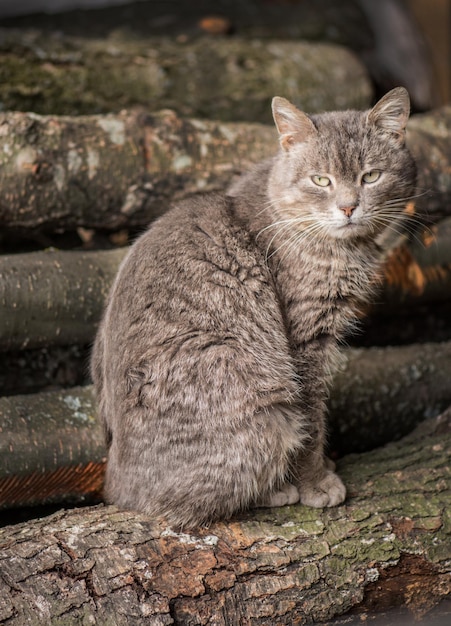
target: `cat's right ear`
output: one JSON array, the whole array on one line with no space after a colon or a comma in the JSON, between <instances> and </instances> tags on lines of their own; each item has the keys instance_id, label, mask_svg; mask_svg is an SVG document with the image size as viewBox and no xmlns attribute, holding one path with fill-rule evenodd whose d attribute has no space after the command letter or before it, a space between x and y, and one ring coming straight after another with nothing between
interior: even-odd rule
<instances>
[{"instance_id":1,"label":"cat's right ear","mask_svg":"<svg viewBox=\"0 0 451 626\"><path fill-rule=\"evenodd\" d=\"M279 140L281 147L285 150L289 150L291 146L297 143L301 143L306 141L317 132L312 120L304 113L299 110L285 98L279 97L274 97L272 101L272 111L275 124L279 134Z\"/></svg>"},{"instance_id":2,"label":"cat's right ear","mask_svg":"<svg viewBox=\"0 0 451 626\"><path fill-rule=\"evenodd\" d=\"M410 112L410 101L408 91L403 87L398 87L393 89L383 96L369 112L367 118L370 123L372 123L395 136L400 144L405 142L406 127Z\"/></svg>"}]
</instances>

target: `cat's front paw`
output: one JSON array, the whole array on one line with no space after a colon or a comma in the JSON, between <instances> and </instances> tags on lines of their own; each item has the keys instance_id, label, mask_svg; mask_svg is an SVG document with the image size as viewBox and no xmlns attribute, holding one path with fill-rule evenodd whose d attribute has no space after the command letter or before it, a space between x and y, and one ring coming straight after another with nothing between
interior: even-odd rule
<instances>
[{"instance_id":1,"label":"cat's front paw","mask_svg":"<svg viewBox=\"0 0 451 626\"><path fill-rule=\"evenodd\" d=\"M346 488L338 475L328 469L323 477L316 484L310 484L300 485L300 502L305 505L317 508L336 506L342 503L346 496Z\"/></svg>"},{"instance_id":2,"label":"cat's front paw","mask_svg":"<svg viewBox=\"0 0 451 626\"><path fill-rule=\"evenodd\" d=\"M279 507L294 504L299 502L299 492L297 488L289 482L283 484L280 490L274 492L269 495L264 499L257 503L256 507Z\"/></svg>"}]
</instances>

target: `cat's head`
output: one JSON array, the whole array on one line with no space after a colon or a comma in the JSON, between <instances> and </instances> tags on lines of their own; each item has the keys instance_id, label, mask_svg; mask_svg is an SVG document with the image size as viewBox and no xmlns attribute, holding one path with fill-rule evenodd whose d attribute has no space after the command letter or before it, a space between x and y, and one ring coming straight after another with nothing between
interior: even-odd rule
<instances>
[{"instance_id":1,"label":"cat's head","mask_svg":"<svg viewBox=\"0 0 451 626\"><path fill-rule=\"evenodd\" d=\"M284 98L273 98L273 115L279 135L281 150L271 174L268 189L272 207L276 208L278 220L292 220L293 227L303 231L306 236L350 240L375 238L387 229L396 229L407 201L414 191L415 181L415 164L405 145L405 132L410 109L409 95L404 88L400 87L389 92L370 110L365 112L351 111L325 113L310 116L300 111Z\"/></svg>"}]
</instances>

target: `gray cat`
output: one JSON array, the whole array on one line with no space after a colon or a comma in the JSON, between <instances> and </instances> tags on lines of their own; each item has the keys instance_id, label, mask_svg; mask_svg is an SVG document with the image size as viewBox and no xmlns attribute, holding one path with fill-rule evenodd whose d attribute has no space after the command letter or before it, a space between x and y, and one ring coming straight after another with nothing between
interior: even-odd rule
<instances>
[{"instance_id":1,"label":"gray cat","mask_svg":"<svg viewBox=\"0 0 451 626\"><path fill-rule=\"evenodd\" d=\"M339 505L345 498L345 487L324 453L326 400L329 382L339 359L338 343L355 324L357 314L376 287L384 255L382 242L386 233L401 227L404 205L415 189L415 165L405 145L405 129L409 114L409 97L404 88L389 91L369 112L335 112L308 116L280 96L273 99L273 113L281 144L279 153L244 176L226 195L208 194L181 202L157 221L134 244L118 272L93 350L92 371L109 450L105 492L108 501L162 518L178 528L208 523L254 505L277 506L299 502L316 507Z\"/></svg>"}]
</instances>

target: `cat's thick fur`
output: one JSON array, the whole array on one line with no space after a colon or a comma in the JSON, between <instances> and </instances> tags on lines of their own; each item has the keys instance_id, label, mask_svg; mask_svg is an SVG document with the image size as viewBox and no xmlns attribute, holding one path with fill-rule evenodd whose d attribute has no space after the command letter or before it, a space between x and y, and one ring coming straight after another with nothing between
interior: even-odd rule
<instances>
[{"instance_id":1,"label":"cat's thick fur","mask_svg":"<svg viewBox=\"0 0 451 626\"><path fill-rule=\"evenodd\" d=\"M396 88L366 112L346 111L307 116L281 97L273 100L273 112L281 143L280 153L244 176L226 195L212 194L192 198L174 207L137 240L118 272L94 346L92 371L109 450L106 478L106 499L119 505L158 516L179 527L207 523L253 505L280 505L297 502L319 507L339 504L345 497L345 488L323 453L325 434L324 416L329 378L337 363L338 343L353 325L360 306L367 301L377 281L383 255L380 243L386 231L398 228L406 201L414 190L415 166L405 146L405 129L409 113L409 98L404 88Z\"/></svg>"}]
</instances>

